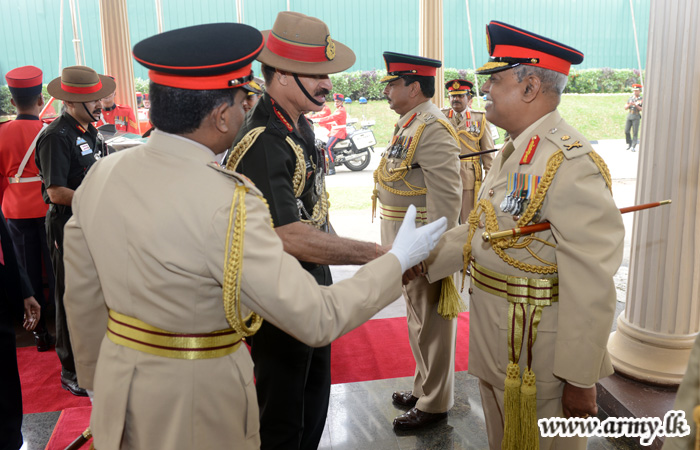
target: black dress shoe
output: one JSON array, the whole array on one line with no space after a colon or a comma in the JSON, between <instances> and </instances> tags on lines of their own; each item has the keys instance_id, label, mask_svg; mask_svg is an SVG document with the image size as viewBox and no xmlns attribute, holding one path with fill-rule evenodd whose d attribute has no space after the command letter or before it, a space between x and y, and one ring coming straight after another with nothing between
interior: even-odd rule
<instances>
[{"instance_id":1,"label":"black dress shoe","mask_svg":"<svg viewBox=\"0 0 700 450\"><path fill-rule=\"evenodd\" d=\"M34 332L34 337L36 346L38 352L44 352L48 351L52 348L55 343L55 339L47 330L41 333Z\"/></svg>"},{"instance_id":2,"label":"black dress shoe","mask_svg":"<svg viewBox=\"0 0 700 450\"><path fill-rule=\"evenodd\" d=\"M62 376L61 377L61 382L62 388L68 391L72 394L76 396L87 397L88 395L86 390L78 386L77 381L72 381Z\"/></svg>"},{"instance_id":3,"label":"black dress shoe","mask_svg":"<svg viewBox=\"0 0 700 450\"><path fill-rule=\"evenodd\" d=\"M395 430L416 430L425 427L425 426L439 422L447 418L447 412L439 413L429 413L421 411L414 407L403 414L394 419L393 426Z\"/></svg>"},{"instance_id":4,"label":"black dress shoe","mask_svg":"<svg viewBox=\"0 0 700 450\"><path fill-rule=\"evenodd\" d=\"M419 399L412 395L412 391L397 391L392 394L392 400L396 403L402 406L409 407L414 407Z\"/></svg>"}]
</instances>

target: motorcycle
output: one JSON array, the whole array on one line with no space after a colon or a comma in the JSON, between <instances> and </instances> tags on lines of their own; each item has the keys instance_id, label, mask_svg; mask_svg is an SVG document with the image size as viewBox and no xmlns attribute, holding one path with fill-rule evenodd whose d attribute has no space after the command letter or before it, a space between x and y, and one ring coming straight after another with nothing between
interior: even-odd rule
<instances>
[{"instance_id":1,"label":"motorcycle","mask_svg":"<svg viewBox=\"0 0 700 450\"><path fill-rule=\"evenodd\" d=\"M361 171L369 165L371 159L371 155L370 151L374 152L374 145L376 145L376 140L371 127L376 124L374 120L364 120L359 123L360 129L355 128L359 120L355 119L348 119L346 125L346 133L347 137L338 141L333 148L333 155L336 165L344 164L350 171ZM329 132L326 128L317 126L314 129L316 140L316 145L323 150L324 154L327 155L327 151L326 146Z\"/></svg>"}]
</instances>

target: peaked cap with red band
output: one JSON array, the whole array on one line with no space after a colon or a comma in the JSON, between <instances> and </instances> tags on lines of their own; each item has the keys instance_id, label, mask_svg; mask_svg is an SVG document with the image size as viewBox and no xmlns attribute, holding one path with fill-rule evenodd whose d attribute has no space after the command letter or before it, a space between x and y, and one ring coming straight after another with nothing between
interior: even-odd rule
<instances>
[{"instance_id":1,"label":"peaked cap with red band","mask_svg":"<svg viewBox=\"0 0 700 450\"><path fill-rule=\"evenodd\" d=\"M12 98L35 97L42 93L42 86L43 74L41 70L34 66L22 66L9 71L5 76Z\"/></svg>"},{"instance_id":2,"label":"peaked cap with red band","mask_svg":"<svg viewBox=\"0 0 700 450\"><path fill-rule=\"evenodd\" d=\"M551 70L568 75L571 64L580 64L585 56L580 51L550 39L505 23L495 21L491 21L486 28L488 50L491 57L485 65L476 70L476 74L489 74L509 69L524 64Z\"/></svg>"},{"instance_id":3,"label":"peaked cap with red band","mask_svg":"<svg viewBox=\"0 0 700 450\"><path fill-rule=\"evenodd\" d=\"M448 94L451 95L470 94L473 96L474 94L472 90L474 84L470 81L462 79L453 79L445 83L445 86L448 91Z\"/></svg>"},{"instance_id":4,"label":"peaked cap with red band","mask_svg":"<svg viewBox=\"0 0 700 450\"><path fill-rule=\"evenodd\" d=\"M280 11L277 16L272 29L262 31L265 41L265 46L257 59L262 63L270 67L296 74L325 75L341 72L352 66L356 59L354 52L347 46L331 38L328 26L322 20L296 12Z\"/></svg>"},{"instance_id":5,"label":"peaked cap with red band","mask_svg":"<svg viewBox=\"0 0 700 450\"><path fill-rule=\"evenodd\" d=\"M437 68L442 67L442 62L438 60L417 56L410 55L391 52L384 52L383 55L387 69L387 75L380 80L380 82L389 82L407 75L433 77L437 74Z\"/></svg>"},{"instance_id":6,"label":"peaked cap with red band","mask_svg":"<svg viewBox=\"0 0 700 450\"><path fill-rule=\"evenodd\" d=\"M133 56L138 62L149 69L149 77L152 82L165 86L189 90L213 90L237 88L249 83L253 78L250 65L263 48L263 38L260 31L250 26L236 23L213 23L176 29L152 36L141 41L133 47Z\"/></svg>"},{"instance_id":7,"label":"peaked cap with red band","mask_svg":"<svg viewBox=\"0 0 700 450\"><path fill-rule=\"evenodd\" d=\"M109 95L115 91L116 87L116 82L109 76L97 74L94 69L84 66L71 66L63 69L60 77L53 80L47 85L47 90L50 95L60 100L79 103L89 102L99 100Z\"/></svg>"},{"instance_id":8,"label":"peaked cap with red band","mask_svg":"<svg viewBox=\"0 0 700 450\"><path fill-rule=\"evenodd\" d=\"M336 94L333 94L334 101L344 101L345 98L343 94L339 93L334 93Z\"/></svg>"},{"instance_id":9,"label":"peaked cap with red band","mask_svg":"<svg viewBox=\"0 0 700 450\"><path fill-rule=\"evenodd\" d=\"M642 85L640 84L632 84L632 88L635 89L641 90L642 89Z\"/></svg>"}]
</instances>

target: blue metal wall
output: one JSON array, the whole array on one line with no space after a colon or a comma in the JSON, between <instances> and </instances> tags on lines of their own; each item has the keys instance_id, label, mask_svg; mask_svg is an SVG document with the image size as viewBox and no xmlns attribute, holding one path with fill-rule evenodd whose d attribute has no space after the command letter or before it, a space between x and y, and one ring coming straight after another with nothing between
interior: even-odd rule
<instances>
[{"instance_id":1,"label":"blue metal wall","mask_svg":"<svg viewBox=\"0 0 700 450\"><path fill-rule=\"evenodd\" d=\"M583 51L586 56L581 68L637 68L637 63L629 0L469 0L476 65L482 64L487 58L484 28L488 20L500 20L558 40ZM386 50L414 54L418 52L418 0L290 0L291 9L320 18L328 24L333 38L350 46L357 55L357 62L350 70L384 69L381 53ZM60 12L61 0L0 0L0 73L4 74L14 67L30 64L40 67L45 72L45 81L58 76ZM211 22L236 21L236 0L162 0L164 30ZM465 0L444 0L445 66L453 68L473 68ZM98 0L78 0L86 64L102 72L101 41ZM132 44L157 32L154 0L127 0ZM261 29L271 29L277 12L286 9L287 0L244 0L244 22ZM650 0L632 0L636 20L642 63L645 67ZM73 36L68 0L64 0L63 67L75 64L72 40ZM146 71L135 62L135 76L146 79ZM232 45L226 42L212 42L211 45Z\"/></svg>"}]
</instances>

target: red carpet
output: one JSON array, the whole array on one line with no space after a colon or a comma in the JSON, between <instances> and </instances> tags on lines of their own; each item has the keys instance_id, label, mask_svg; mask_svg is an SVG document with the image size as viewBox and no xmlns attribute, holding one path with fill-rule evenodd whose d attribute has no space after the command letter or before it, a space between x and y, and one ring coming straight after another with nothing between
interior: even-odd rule
<instances>
[{"instance_id":1,"label":"red carpet","mask_svg":"<svg viewBox=\"0 0 700 450\"><path fill-rule=\"evenodd\" d=\"M413 376L415 371L415 362L409 345L407 324L405 316L396 318L371 320L333 342L332 346L331 369L332 384L356 382L402 377ZM456 348L455 371L461 371L467 370L468 358L468 345L469 313L462 313L458 318L457 343Z\"/></svg>"},{"instance_id":2,"label":"red carpet","mask_svg":"<svg viewBox=\"0 0 700 450\"><path fill-rule=\"evenodd\" d=\"M64 410L61 414L56 424L53 432L45 450L64 450L70 444L83 432L88 428L91 410L90 406L85 407L69 408ZM81 448L88 449L92 439Z\"/></svg>"},{"instance_id":3,"label":"red carpet","mask_svg":"<svg viewBox=\"0 0 700 450\"><path fill-rule=\"evenodd\" d=\"M77 397L62 388L60 382L60 362L54 350L40 353L36 351L36 346L17 348L17 356L22 390L23 410L25 414L55 411L81 406L89 406L91 401L86 397Z\"/></svg>"},{"instance_id":4,"label":"red carpet","mask_svg":"<svg viewBox=\"0 0 700 450\"><path fill-rule=\"evenodd\" d=\"M332 343L331 377L334 384L413 376L415 369L415 363L409 346L407 325L405 317L371 320ZM17 348L18 363L22 387L24 414L75 409L83 409L78 407L90 407L89 398L74 396L60 386L60 363L55 351L39 353L34 347ZM458 325L455 368L456 372L467 370L468 350L469 313L461 313L458 319Z\"/></svg>"}]
</instances>

